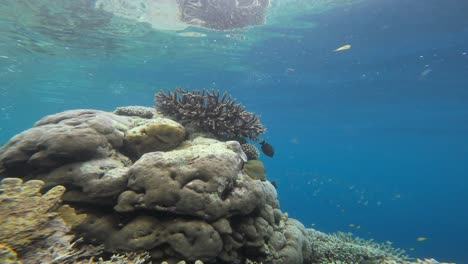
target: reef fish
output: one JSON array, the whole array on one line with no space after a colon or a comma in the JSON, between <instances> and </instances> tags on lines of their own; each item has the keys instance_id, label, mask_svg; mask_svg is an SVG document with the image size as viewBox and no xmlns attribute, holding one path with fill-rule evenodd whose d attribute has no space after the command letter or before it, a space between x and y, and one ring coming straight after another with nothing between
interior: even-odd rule
<instances>
[{"instance_id":1,"label":"reef fish","mask_svg":"<svg viewBox=\"0 0 468 264\"><path fill-rule=\"evenodd\" d=\"M351 45L345 45L343 46L338 48L333 51L337 52L340 51L349 50L351 47Z\"/></svg>"},{"instance_id":2,"label":"reef fish","mask_svg":"<svg viewBox=\"0 0 468 264\"><path fill-rule=\"evenodd\" d=\"M277 182L273 180L274 181L269 182L275 187L273 188L278 189L278 186Z\"/></svg>"},{"instance_id":3,"label":"reef fish","mask_svg":"<svg viewBox=\"0 0 468 264\"><path fill-rule=\"evenodd\" d=\"M274 155L274 150L273 146L265 142L265 140L264 140L259 144L261 145L261 149L264 154L270 157L273 157Z\"/></svg>"},{"instance_id":4,"label":"reef fish","mask_svg":"<svg viewBox=\"0 0 468 264\"><path fill-rule=\"evenodd\" d=\"M427 241L429 239L426 237L418 237L416 240L416 241L421 242Z\"/></svg>"}]
</instances>

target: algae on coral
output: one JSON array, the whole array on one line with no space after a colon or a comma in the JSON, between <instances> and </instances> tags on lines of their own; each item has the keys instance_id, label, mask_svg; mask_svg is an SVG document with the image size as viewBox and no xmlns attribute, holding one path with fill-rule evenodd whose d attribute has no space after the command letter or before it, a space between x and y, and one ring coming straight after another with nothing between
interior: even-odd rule
<instances>
[{"instance_id":1,"label":"algae on coral","mask_svg":"<svg viewBox=\"0 0 468 264\"><path fill-rule=\"evenodd\" d=\"M248 162L244 164L244 171L253 179L264 181L266 180L265 169L263 162L262 162L258 160L249 160Z\"/></svg>"}]
</instances>

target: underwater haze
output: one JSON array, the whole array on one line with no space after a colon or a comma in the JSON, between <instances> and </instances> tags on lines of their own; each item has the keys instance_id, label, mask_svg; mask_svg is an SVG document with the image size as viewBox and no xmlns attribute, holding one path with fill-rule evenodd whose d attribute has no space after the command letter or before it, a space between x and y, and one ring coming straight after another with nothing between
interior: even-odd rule
<instances>
[{"instance_id":1,"label":"underwater haze","mask_svg":"<svg viewBox=\"0 0 468 264\"><path fill-rule=\"evenodd\" d=\"M29 128L42 117L65 110L86 108L113 111L117 106L135 105L154 106L154 93L160 90L175 90L178 86L190 89L214 89L228 92L250 111L260 115L267 132L262 138L274 146L276 152L273 158L262 155L268 179L277 183L281 209L307 226L326 232L343 231L405 249L411 257L433 257L439 261L468 263L468 74L468 0L272 0L267 10L265 24L221 31L187 25L160 29L158 20L96 7L96 0L2 0L0 4L0 146L13 136ZM346 45L341 51L333 51Z\"/></svg>"}]
</instances>

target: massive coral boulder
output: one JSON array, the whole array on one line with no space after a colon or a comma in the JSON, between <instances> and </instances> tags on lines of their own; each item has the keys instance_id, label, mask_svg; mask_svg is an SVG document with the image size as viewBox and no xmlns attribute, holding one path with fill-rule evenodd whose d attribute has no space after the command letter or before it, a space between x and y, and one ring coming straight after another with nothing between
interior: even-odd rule
<instances>
[{"instance_id":1,"label":"massive coral boulder","mask_svg":"<svg viewBox=\"0 0 468 264\"><path fill-rule=\"evenodd\" d=\"M260 181L254 181L241 170L245 157L237 141L221 142L211 139L197 138L191 141L187 142L178 149L166 152L156 152L148 153L141 157L129 170L128 190L121 194L115 209L120 212L126 212L141 208L162 211L167 211L178 214L197 216L204 219L211 220L238 214L246 215L265 204L265 188ZM271 206L278 207L277 201Z\"/></svg>"},{"instance_id":2,"label":"massive coral boulder","mask_svg":"<svg viewBox=\"0 0 468 264\"><path fill-rule=\"evenodd\" d=\"M400 255L381 247L337 236L331 236L305 229L303 225L280 211L276 188L266 179L263 162L248 159L238 141L222 141L206 138L192 129L158 115L143 114L150 111L131 110L124 110L124 116L96 110L82 110L68 111L44 118L32 128L18 135L0 149L0 178L16 176L30 181L23 184L21 180L5 179L0 187L0 224L4 227L16 225L23 229L5 228L0 233L0 243L11 245L21 253L38 239L56 234L52 225L63 226L63 222L57 222L57 214L61 215L70 228L83 237L86 243L101 245L105 251L116 254L145 251L150 253L154 262L203 261L210 263L240 263L249 261L278 264L324 263L322 262L400 259ZM83 214L76 215L74 210L66 206L57 211L60 197ZM69 248L69 239L62 248ZM39 255L29 250L31 257Z\"/></svg>"},{"instance_id":3,"label":"massive coral boulder","mask_svg":"<svg viewBox=\"0 0 468 264\"><path fill-rule=\"evenodd\" d=\"M34 127L16 136L0 149L0 173L1 177L21 176L26 179L32 179L39 178L45 181L45 190L57 185L62 185L68 188L63 198L66 202L86 202L98 204L108 204L124 190L127 184L127 169L132 163L131 159L137 159L146 152L158 150L167 150L175 147L182 142L185 136L185 130L181 125L171 120L160 117L150 119L137 116L121 116L111 113L95 110L72 110L45 117L34 125Z\"/></svg>"},{"instance_id":4,"label":"massive coral boulder","mask_svg":"<svg viewBox=\"0 0 468 264\"><path fill-rule=\"evenodd\" d=\"M95 110L72 110L45 117L34 125L34 127L16 136L0 149L0 173L6 176L27 175L34 175L50 171L66 164L118 156L117 159L122 160L117 153L126 150L130 153L129 158L137 159L146 152L161 150L167 150L175 147L182 142L185 136L185 130L180 124L165 118L148 119L135 116L121 116L107 112Z\"/></svg>"},{"instance_id":5,"label":"massive coral boulder","mask_svg":"<svg viewBox=\"0 0 468 264\"><path fill-rule=\"evenodd\" d=\"M158 216L140 215L128 221L124 226L120 227L116 224L118 219L111 215L93 215L88 219L88 223L78 228L78 231L84 235L88 240L102 243L108 251L115 252L123 252L145 250L150 251L153 257L163 259L171 257L194 261L198 259L216 259L218 254L221 252L223 243L220 234L215 230L213 226L206 222L201 220L194 220L179 218L169 218L162 216Z\"/></svg>"},{"instance_id":6,"label":"massive coral boulder","mask_svg":"<svg viewBox=\"0 0 468 264\"><path fill-rule=\"evenodd\" d=\"M32 128L18 135L0 149L0 177L16 175L26 179L42 179L41 186L35 189L54 190L58 184L67 188L62 198L66 202L70 202L87 215L86 220L73 226L90 243L104 244L106 251L113 252L148 250L155 259L223 261L235 263L248 256L274 256L283 249L268 250L274 243L274 236L284 240L284 216L280 210L275 188L267 181L255 179L247 175L243 168L247 158L238 141L223 142L193 135L188 137L185 128L178 123L160 116L149 118L129 115L123 116L97 110L75 110L52 115L41 120Z\"/></svg>"},{"instance_id":7,"label":"massive coral boulder","mask_svg":"<svg viewBox=\"0 0 468 264\"><path fill-rule=\"evenodd\" d=\"M68 163L108 157L112 155L113 150L123 146L125 131L131 127L132 123L130 118L115 115L110 113L94 110L75 110L61 113L46 117L35 124L34 127L16 136L0 149L0 173L7 176L26 175L33 175L53 169Z\"/></svg>"},{"instance_id":8,"label":"massive coral boulder","mask_svg":"<svg viewBox=\"0 0 468 264\"><path fill-rule=\"evenodd\" d=\"M125 190L127 185L128 166L132 164L128 158L121 154L116 152L111 157L102 158L86 161L69 163L52 170L49 172L38 175L41 180L45 181L44 189L48 189L60 184L67 187L67 192L63 195L62 199L67 202L84 202L92 204L112 204L115 197Z\"/></svg>"}]
</instances>

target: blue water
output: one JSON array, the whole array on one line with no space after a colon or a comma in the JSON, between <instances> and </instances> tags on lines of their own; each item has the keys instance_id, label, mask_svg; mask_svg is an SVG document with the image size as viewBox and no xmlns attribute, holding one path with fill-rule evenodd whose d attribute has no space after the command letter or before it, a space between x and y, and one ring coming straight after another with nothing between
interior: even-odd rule
<instances>
[{"instance_id":1,"label":"blue water","mask_svg":"<svg viewBox=\"0 0 468 264\"><path fill-rule=\"evenodd\" d=\"M123 105L153 105L153 94L162 88L173 89L177 86L227 90L250 110L260 115L268 130L264 138L276 148L275 158L261 157L266 165L268 179L277 181L282 209L308 226L325 232L348 231L362 237L391 242L415 257L433 257L440 260L468 264L468 75L468 2L463 0L369 0L353 4L334 7L325 11L302 14L292 20L296 25L314 23L314 27L288 27L268 24L238 33L250 37L259 34L266 37L247 43L222 37L223 33L200 30L208 35L204 38L183 38L154 31L147 25L137 26L139 34L121 33L102 37L90 27L82 31L56 31L52 34L39 26L23 25L17 21L1 20L10 27L1 29L4 42L0 46L0 54L10 59L0 59L0 145L44 116L68 109L87 108L110 110ZM339 52L331 51L345 44L353 45L350 50ZM17 45L19 37L30 40L28 45ZM420 236L429 237L424 243L415 241ZM71 41L60 34L76 37Z\"/></svg>"}]
</instances>

